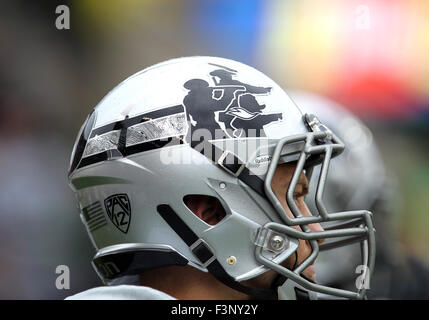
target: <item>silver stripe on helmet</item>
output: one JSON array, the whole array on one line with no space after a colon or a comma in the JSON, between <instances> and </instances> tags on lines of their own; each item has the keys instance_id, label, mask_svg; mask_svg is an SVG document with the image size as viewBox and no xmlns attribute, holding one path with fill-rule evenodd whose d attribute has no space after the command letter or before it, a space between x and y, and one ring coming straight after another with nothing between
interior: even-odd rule
<instances>
[{"instance_id":1,"label":"silver stripe on helmet","mask_svg":"<svg viewBox=\"0 0 429 320\"><path fill-rule=\"evenodd\" d=\"M151 120L131 126L127 129L126 147L132 146L138 144L155 140L182 135L186 134L187 127L185 113L182 112L164 117Z\"/></svg>"},{"instance_id":2,"label":"silver stripe on helmet","mask_svg":"<svg viewBox=\"0 0 429 320\"><path fill-rule=\"evenodd\" d=\"M114 130L116 131L111 131L103 134L94 136L93 138L89 139L86 145L82 158L85 158L108 150L117 149L119 139L121 130Z\"/></svg>"}]
</instances>

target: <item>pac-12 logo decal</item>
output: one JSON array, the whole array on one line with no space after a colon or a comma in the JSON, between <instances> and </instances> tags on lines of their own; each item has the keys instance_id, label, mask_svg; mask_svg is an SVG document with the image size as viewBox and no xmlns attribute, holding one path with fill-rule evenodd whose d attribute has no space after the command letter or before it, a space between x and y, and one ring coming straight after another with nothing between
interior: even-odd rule
<instances>
[{"instance_id":1,"label":"pac-12 logo decal","mask_svg":"<svg viewBox=\"0 0 429 320\"><path fill-rule=\"evenodd\" d=\"M192 127L192 131L202 128L210 130L213 133L216 129L220 129L230 138L236 138L248 136L248 129L254 129L256 136L264 136L263 127L268 124L282 119L282 113L263 113L263 109L267 106L259 104L255 96L260 95L268 95L271 91L272 87L259 87L244 83L233 78L238 72L229 68L213 64L214 68L209 74L214 85L211 85L206 81L202 79L193 79L189 80L184 83L184 88L189 90L188 94L184 97L183 104L185 106L188 120Z\"/></svg>"},{"instance_id":2,"label":"pac-12 logo decal","mask_svg":"<svg viewBox=\"0 0 429 320\"><path fill-rule=\"evenodd\" d=\"M129 199L126 194L117 194L106 198L104 202L107 213L109 217L113 223L118 229L124 233L127 233L130 224L131 216L131 207Z\"/></svg>"}]
</instances>

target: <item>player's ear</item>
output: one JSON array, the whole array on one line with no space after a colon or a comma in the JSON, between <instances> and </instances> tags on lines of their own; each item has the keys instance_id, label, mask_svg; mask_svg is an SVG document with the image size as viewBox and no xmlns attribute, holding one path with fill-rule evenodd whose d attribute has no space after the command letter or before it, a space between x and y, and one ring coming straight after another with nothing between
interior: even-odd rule
<instances>
[{"instance_id":1,"label":"player's ear","mask_svg":"<svg viewBox=\"0 0 429 320\"><path fill-rule=\"evenodd\" d=\"M217 198L205 195L188 195L184 197L184 202L189 209L198 217L202 220L211 225L215 225L219 222L224 218L226 214L220 202Z\"/></svg>"}]
</instances>

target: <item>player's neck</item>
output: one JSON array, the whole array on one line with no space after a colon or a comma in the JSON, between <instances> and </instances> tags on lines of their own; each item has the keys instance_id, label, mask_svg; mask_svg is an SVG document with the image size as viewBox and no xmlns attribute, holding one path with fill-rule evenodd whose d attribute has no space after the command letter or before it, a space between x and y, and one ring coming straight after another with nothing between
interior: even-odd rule
<instances>
[{"instance_id":1,"label":"player's neck","mask_svg":"<svg viewBox=\"0 0 429 320\"><path fill-rule=\"evenodd\" d=\"M140 284L166 293L180 300L217 300L240 299L247 299L249 297L226 286L217 280L209 273L203 272L188 266L169 266L167 267L159 268L152 270L148 270L140 275Z\"/></svg>"}]
</instances>

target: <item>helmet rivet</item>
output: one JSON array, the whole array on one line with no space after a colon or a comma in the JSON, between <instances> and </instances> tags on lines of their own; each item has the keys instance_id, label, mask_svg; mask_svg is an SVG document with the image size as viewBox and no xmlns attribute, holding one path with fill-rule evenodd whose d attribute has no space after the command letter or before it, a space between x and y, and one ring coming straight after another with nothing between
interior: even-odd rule
<instances>
[{"instance_id":1,"label":"helmet rivet","mask_svg":"<svg viewBox=\"0 0 429 320\"><path fill-rule=\"evenodd\" d=\"M285 243L284 238L278 235L274 235L271 239L270 242L271 248L277 251L282 249L283 248Z\"/></svg>"},{"instance_id":2,"label":"helmet rivet","mask_svg":"<svg viewBox=\"0 0 429 320\"><path fill-rule=\"evenodd\" d=\"M231 256L227 258L227 263L230 265L234 265L236 262L236 258L235 256Z\"/></svg>"},{"instance_id":3,"label":"helmet rivet","mask_svg":"<svg viewBox=\"0 0 429 320\"><path fill-rule=\"evenodd\" d=\"M220 189L225 189L226 188L226 184L224 182L220 182L219 185Z\"/></svg>"}]
</instances>

